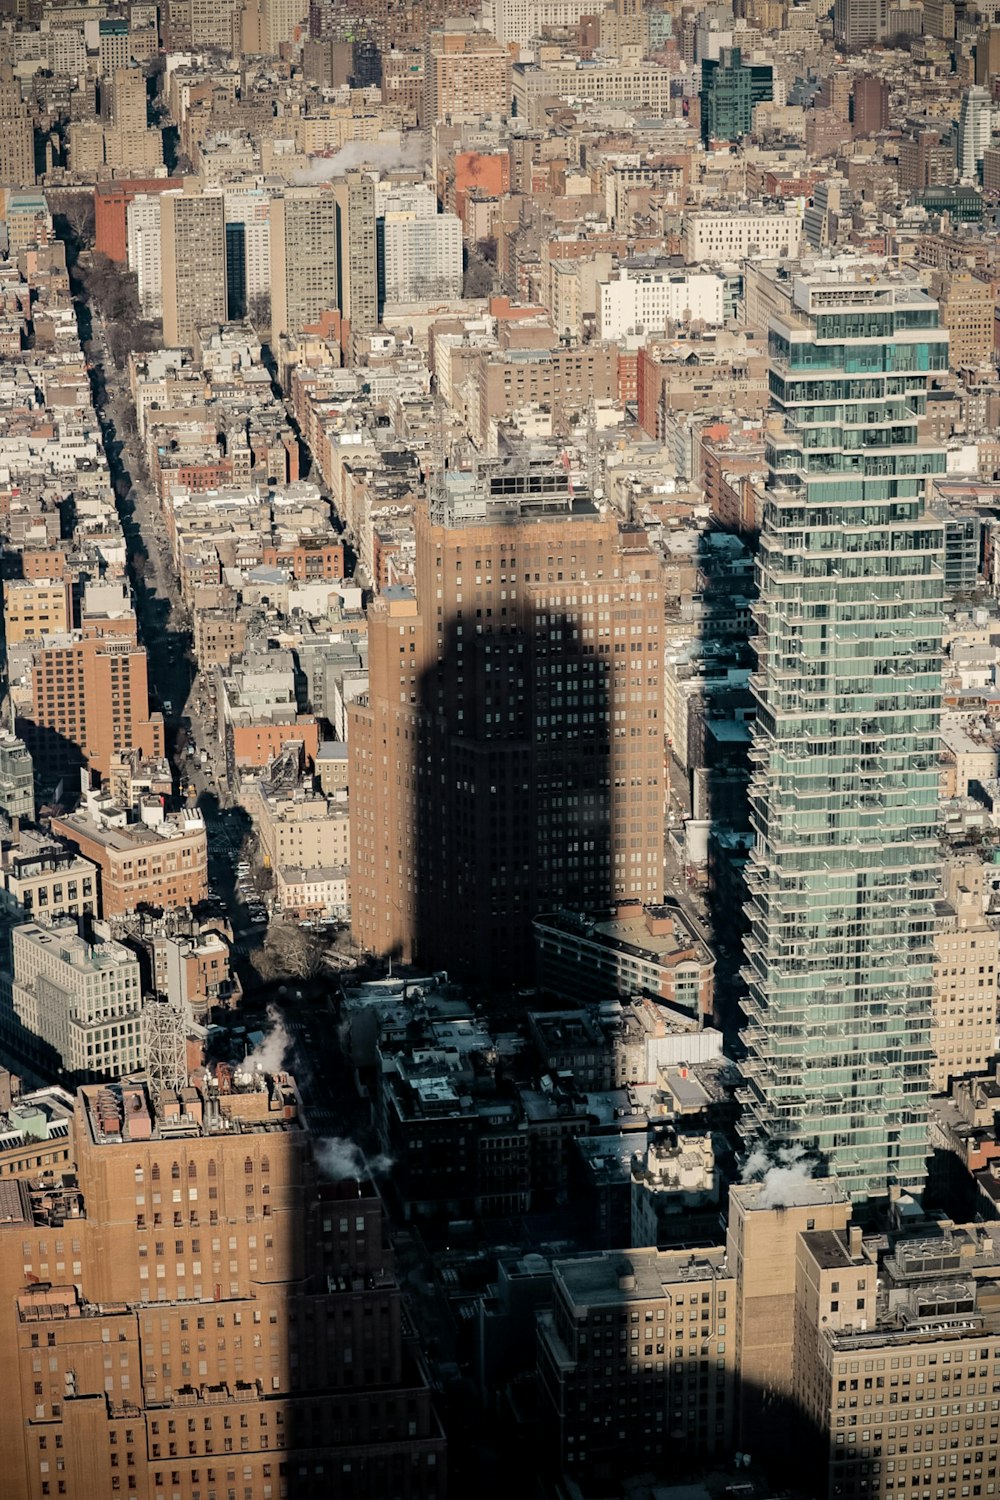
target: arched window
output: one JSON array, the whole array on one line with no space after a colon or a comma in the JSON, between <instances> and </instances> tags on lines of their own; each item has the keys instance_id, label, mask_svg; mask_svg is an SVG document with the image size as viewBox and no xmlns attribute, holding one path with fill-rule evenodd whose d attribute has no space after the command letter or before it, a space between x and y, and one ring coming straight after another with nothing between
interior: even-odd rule
<instances>
[{"instance_id":1,"label":"arched window","mask_svg":"<svg viewBox=\"0 0 1000 1500\"><path fill-rule=\"evenodd\" d=\"M160 1180L160 1171L159 1164L154 1162L151 1172L151 1180L157 1182Z\"/></svg>"},{"instance_id":2,"label":"arched window","mask_svg":"<svg viewBox=\"0 0 1000 1500\"><path fill-rule=\"evenodd\" d=\"M266 1155L261 1158L260 1167L261 1172L265 1174L269 1172L269 1159Z\"/></svg>"},{"instance_id":3,"label":"arched window","mask_svg":"<svg viewBox=\"0 0 1000 1500\"><path fill-rule=\"evenodd\" d=\"M171 1176L172 1180L179 1180L181 1176L179 1162L173 1161L171 1169Z\"/></svg>"},{"instance_id":4,"label":"arched window","mask_svg":"<svg viewBox=\"0 0 1000 1500\"><path fill-rule=\"evenodd\" d=\"M210 1178L216 1177L217 1173L216 1164L214 1159L210 1159L208 1163L207 1173Z\"/></svg>"},{"instance_id":5,"label":"arched window","mask_svg":"<svg viewBox=\"0 0 1000 1500\"><path fill-rule=\"evenodd\" d=\"M196 1180L197 1176L197 1170L196 1163L192 1160L188 1161L187 1174L189 1180Z\"/></svg>"},{"instance_id":6,"label":"arched window","mask_svg":"<svg viewBox=\"0 0 1000 1500\"><path fill-rule=\"evenodd\" d=\"M251 1158L247 1157L245 1160L244 1170L246 1175L252 1175L253 1171L253 1163Z\"/></svg>"}]
</instances>

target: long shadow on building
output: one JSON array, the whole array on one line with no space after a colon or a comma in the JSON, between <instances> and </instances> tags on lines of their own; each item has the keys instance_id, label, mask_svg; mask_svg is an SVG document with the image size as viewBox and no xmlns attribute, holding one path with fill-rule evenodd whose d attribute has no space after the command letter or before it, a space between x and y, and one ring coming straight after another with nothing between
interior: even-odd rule
<instances>
[{"instance_id":1,"label":"long shadow on building","mask_svg":"<svg viewBox=\"0 0 1000 1500\"><path fill-rule=\"evenodd\" d=\"M662 898L663 737L661 699L663 575L642 528L625 525L574 488L563 470L516 460L479 473L451 471L417 521L416 596L390 589L370 611L370 692L352 722L352 797L359 806L355 929L366 948L451 970L493 996L531 982L534 972L531 919L547 909L606 910L619 896L654 902Z\"/></svg>"}]
</instances>

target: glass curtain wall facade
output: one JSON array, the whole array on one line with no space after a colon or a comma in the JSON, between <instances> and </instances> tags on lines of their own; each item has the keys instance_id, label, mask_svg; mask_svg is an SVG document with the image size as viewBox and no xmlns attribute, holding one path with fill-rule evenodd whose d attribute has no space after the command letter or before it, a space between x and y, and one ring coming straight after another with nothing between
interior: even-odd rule
<instances>
[{"instance_id":1,"label":"glass curtain wall facade","mask_svg":"<svg viewBox=\"0 0 1000 1500\"><path fill-rule=\"evenodd\" d=\"M892 1185L916 1188L925 1179L934 911L939 874L936 822L944 583L943 525L928 512L925 498L928 476L945 471L945 452L917 439L930 373L947 368L947 332L938 326L938 306L907 278L829 272L797 280L788 312L772 317L769 332L771 406L776 417L768 447L769 481L758 561L756 726L752 750L751 813L756 842L748 867L747 987L742 1132L747 1143L768 1139L817 1147L855 1199L883 1197Z\"/></svg>"}]
</instances>

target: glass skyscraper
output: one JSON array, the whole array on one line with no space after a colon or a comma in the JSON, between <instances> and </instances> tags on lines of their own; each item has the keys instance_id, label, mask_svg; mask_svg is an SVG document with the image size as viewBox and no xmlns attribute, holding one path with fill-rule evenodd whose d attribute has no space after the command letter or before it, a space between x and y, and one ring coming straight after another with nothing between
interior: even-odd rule
<instances>
[{"instance_id":1,"label":"glass skyscraper","mask_svg":"<svg viewBox=\"0 0 1000 1500\"><path fill-rule=\"evenodd\" d=\"M937 763L944 591L942 525L924 503L928 476L945 471L945 452L917 439L930 373L947 368L947 341L934 300L901 273L874 277L842 266L794 280L788 309L771 317L769 335L772 430L768 442L769 481L758 559L756 726L752 750L751 813L756 842L748 867L747 985L742 1130L746 1141L772 1140L816 1146L855 1199L883 1197L891 1186L917 1187L925 1178L934 910L938 882Z\"/></svg>"}]
</instances>

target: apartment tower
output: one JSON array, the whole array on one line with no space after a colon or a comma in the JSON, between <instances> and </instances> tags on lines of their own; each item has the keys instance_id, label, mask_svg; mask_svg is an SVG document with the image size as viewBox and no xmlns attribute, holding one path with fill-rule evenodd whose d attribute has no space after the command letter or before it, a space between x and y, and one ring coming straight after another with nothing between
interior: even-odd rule
<instances>
[{"instance_id":1,"label":"apartment tower","mask_svg":"<svg viewBox=\"0 0 1000 1500\"><path fill-rule=\"evenodd\" d=\"M366 949L456 965L467 973L508 983L533 972L531 918L564 905L590 912L627 898L655 904L663 895L663 780L662 669L663 585L660 564L641 527L626 526L577 489L563 468L518 459L474 472L447 471L416 520L416 592L389 588L369 613L370 691L351 717L352 901L355 936Z\"/></svg>"},{"instance_id":2,"label":"apartment tower","mask_svg":"<svg viewBox=\"0 0 1000 1500\"><path fill-rule=\"evenodd\" d=\"M171 193L161 195L161 260L164 344L168 347L192 346L196 329L202 326L225 323L227 316L227 292L224 211L222 195Z\"/></svg>"},{"instance_id":3,"label":"apartment tower","mask_svg":"<svg viewBox=\"0 0 1000 1500\"><path fill-rule=\"evenodd\" d=\"M137 748L145 758L163 755L163 719L150 713L147 652L136 640L86 637L66 643L51 643L42 648L32 672L33 706L16 724L31 749L37 773L47 787L84 765L106 777L114 754Z\"/></svg>"},{"instance_id":4,"label":"apartment tower","mask_svg":"<svg viewBox=\"0 0 1000 1500\"><path fill-rule=\"evenodd\" d=\"M442 28L427 31L424 50L424 85L421 124L425 128L445 120L476 119L491 115L507 116L511 109L511 58L505 47L487 32L476 30L473 21L466 19L447 20Z\"/></svg>"},{"instance_id":5,"label":"apartment tower","mask_svg":"<svg viewBox=\"0 0 1000 1500\"><path fill-rule=\"evenodd\" d=\"M925 1170L935 899L939 877L936 820L944 577L942 525L925 510L926 478L945 469L945 453L917 439L930 373L948 368L948 345L935 302L915 283L898 275L873 276L841 267L796 280L789 312L772 314L769 331L772 402L781 429L768 440L769 477L758 560L756 723L752 748L751 817L756 839L746 872L749 886L743 1132L748 1142L761 1138L818 1147L854 1199L883 1197L891 1187L921 1187Z\"/></svg>"},{"instance_id":6,"label":"apartment tower","mask_svg":"<svg viewBox=\"0 0 1000 1500\"><path fill-rule=\"evenodd\" d=\"M335 182L333 191L336 204L336 301L352 337L376 330L378 324L378 293L375 182L371 174L352 172ZM351 343L345 340L345 347L351 348Z\"/></svg>"},{"instance_id":7,"label":"apartment tower","mask_svg":"<svg viewBox=\"0 0 1000 1500\"><path fill-rule=\"evenodd\" d=\"M272 199L270 206L271 331L273 340L284 334L298 335L306 325L315 324L323 312L338 305L337 201L328 187L286 188L283 196Z\"/></svg>"},{"instance_id":8,"label":"apartment tower","mask_svg":"<svg viewBox=\"0 0 1000 1500\"><path fill-rule=\"evenodd\" d=\"M22 187L33 185L36 180L34 129L29 109L22 96L20 83L14 79L0 80L0 180L6 184Z\"/></svg>"}]
</instances>

